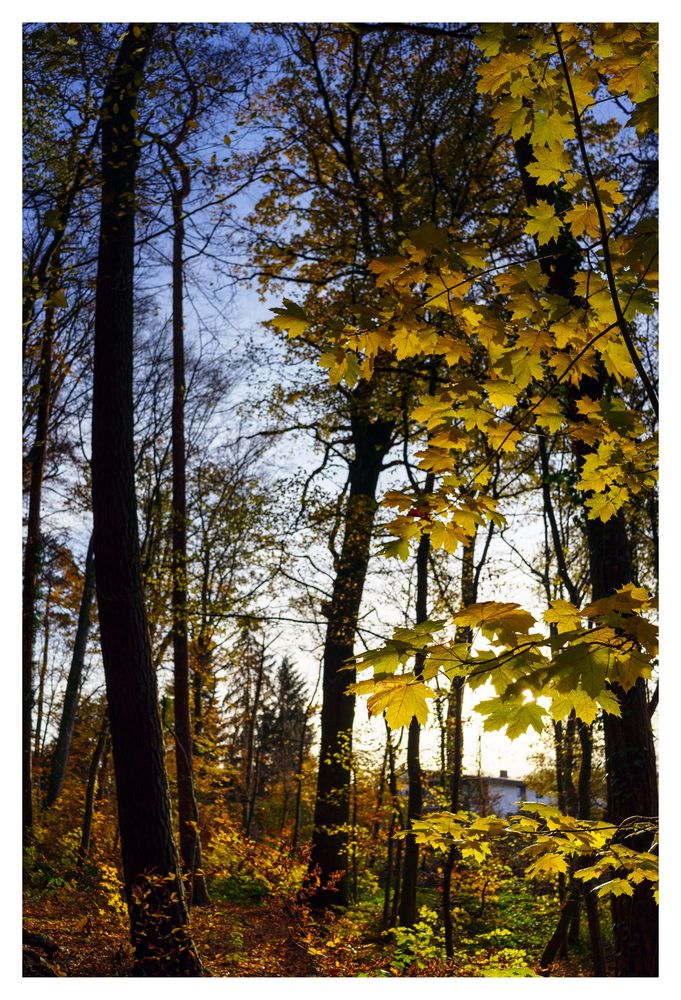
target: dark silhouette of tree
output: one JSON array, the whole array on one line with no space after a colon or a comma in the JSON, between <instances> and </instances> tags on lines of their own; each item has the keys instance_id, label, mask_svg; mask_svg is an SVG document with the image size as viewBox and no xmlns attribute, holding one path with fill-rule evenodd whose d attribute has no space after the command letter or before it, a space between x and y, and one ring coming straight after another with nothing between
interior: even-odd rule
<instances>
[{"instance_id":1,"label":"dark silhouette of tree","mask_svg":"<svg viewBox=\"0 0 681 1000\"><path fill-rule=\"evenodd\" d=\"M131 936L138 966L145 975L197 975L202 969L190 935L173 834L160 719L140 569L134 476L132 366L135 176L140 153L135 124L137 100L154 31L154 25L131 25L124 34L105 94L102 109L102 202L96 297L92 448L92 489L97 599L116 781L125 888L131 926Z\"/></svg>"}]
</instances>

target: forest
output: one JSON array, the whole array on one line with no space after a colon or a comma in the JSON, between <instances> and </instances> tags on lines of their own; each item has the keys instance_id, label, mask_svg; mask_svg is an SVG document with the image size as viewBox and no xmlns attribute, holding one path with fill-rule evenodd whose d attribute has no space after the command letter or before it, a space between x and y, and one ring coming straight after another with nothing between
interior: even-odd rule
<instances>
[{"instance_id":1,"label":"forest","mask_svg":"<svg viewBox=\"0 0 681 1000\"><path fill-rule=\"evenodd\" d=\"M658 354L658 24L649 23L372 23L26 23L23 27L23 429L22 723L23 976L28 977L658 977Z\"/></svg>"}]
</instances>

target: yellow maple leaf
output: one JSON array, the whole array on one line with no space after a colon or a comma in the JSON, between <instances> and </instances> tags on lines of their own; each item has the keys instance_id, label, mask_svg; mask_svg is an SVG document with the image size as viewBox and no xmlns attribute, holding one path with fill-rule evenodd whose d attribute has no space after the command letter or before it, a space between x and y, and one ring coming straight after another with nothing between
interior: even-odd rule
<instances>
[{"instance_id":1,"label":"yellow maple leaf","mask_svg":"<svg viewBox=\"0 0 681 1000\"><path fill-rule=\"evenodd\" d=\"M565 140L573 139L575 135L574 125L569 115L562 115L554 111L552 112L541 110L535 113L532 134L532 140L533 146L545 145L550 147L561 146Z\"/></svg>"},{"instance_id":2,"label":"yellow maple leaf","mask_svg":"<svg viewBox=\"0 0 681 1000\"><path fill-rule=\"evenodd\" d=\"M621 384L624 378L631 379L636 378L636 369L626 346L618 338L598 343L597 347L603 359L607 371Z\"/></svg>"},{"instance_id":3,"label":"yellow maple leaf","mask_svg":"<svg viewBox=\"0 0 681 1000\"><path fill-rule=\"evenodd\" d=\"M448 524L438 520L432 523L430 531L431 542L434 549L444 548L448 553L453 554L459 545L467 540L466 534L461 530L457 528L456 524Z\"/></svg>"},{"instance_id":4,"label":"yellow maple leaf","mask_svg":"<svg viewBox=\"0 0 681 1000\"><path fill-rule=\"evenodd\" d=\"M560 180L564 172L569 169L570 163L564 148L538 146L533 149L535 159L528 165L527 170L528 174L537 179L540 184L545 185L556 183Z\"/></svg>"},{"instance_id":5,"label":"yellow maple leaf","mask_svg":"<svg viewBox=\"0 0 681 1000\"><path fill-rule=\"evenodd\" d=\"M492 114L498 124L497 131L502 132L509 132L516 141L528 133L530 129L531 113L529 108L523 104L521 99L510 97L502 100L494 108Z\"/></svg>"},{"instance_id":6,"label":"yellow maple leaf","mask_svg":"<svg viewBox=\"0 0 681 1000\"><path fill-rule=\"evenodd\" d=\"M495 450L499 449L504 452L513 452L521 437L520 431L515 428L513 424L508 421L503 420L496 422L492 422L486 426L485 433L492 448ZM475 482L480 482L479 477Z\"/></svg>"},{"instance_id":7,"label":"yellow maple leaf","mask_svg":"<svg viewBox=\"0 0 681 1000\"><path fill-rule=\"evenodd\" d=\"M458 364L460 360L468 361L471 357L471 349L470 344L463 340L450 335L443 335L438 338L437 344L433 351L436 354L442 354L450 365L454 366Z\"/></svg>"},{"instance_id":8,"label":"yellow maple leaf","mask_svg":"<svg viewBox=\"0 0 681 1000\"><path fill-rule=\"evenodd\" d=\"M536 235L539 245L547 244L551 239L557 239L560 233L561 223L555 212L554 206L545 201L540 199L534 206L530 206L526 209L526 213L530 218L525 227L525 231L530 235Z\"/></svg>"},{"instance_id":9,"label":"yellow maple leaf","mask_svg":"<svg viewBox=\"0 0 681 1000\"><path fill-rule=\"evenodd\" d=\"M526 75L527 67L527 54L523 52L502 52L494 57L487 63L478 68L479 80L477 84L477 92L495 94L511 81L512 77L517 74Z\"/></svg>"},{"instance_id":10,"label":"yellow maple leaf","mask_svg":"<svg viewBox=\"0 0 681 1000\"><path fill-rule=\"evenodd\" d=\"M512 406L516 403L520 388L517 384L503 379L491 379L482 383L487 392L488 398L494 407Z\"/></svg>"},{"instance_id":11,"label":"yellow maple leaf","mask_svg":"<svg viewBox=\"0 0 681 1000\"><path fill-rule=\"evenodd\" d=\"M535 623L535 617L520 607L517 603L507 603L488 601L470 605L455 615L453 619L458 625L481 629L496 633L502 642L508 642L512 645L516 645L518 634L527 634Z\"/></svg>"},{"instance_id":12,"label":"yellow maple leaf","mask_svg":"<svg viewBox=\"0 0 681 1000\"><path fill-rule=\"evenodd\" d=\"M550 602L550 609L545 612L543 616L544 620L548 623L556 623L559 632L569 631L580 627L582 615L573 603L561 599L557 599Z\"/></svg>"},{"instance_id":13,"label":"yellow maple leaf","mask_svg":"<svg viewBox=\"0 0 681 1000\"><path fill-rule=\"evenodd\" d=\"M570 226L572 232L575 237L585 234L590 237L598 237L600 234L600 228L597 211L594 205L586 203L580 203L566 213L564 218L566 223Z\"/></svg>"},{"instance_id":14,"label":"yellow maple leaf","mask_svg":"<svg viewBox=\"0 0 681 1000\"><path fill-rule=\"evenodd\" d=\"M392 678L376 682L375 692L368 699L367 706L371 715L377 716L385 711L387 724L393 729L409 725L414 716L420 724L426 723L428 716L427 699L434 697L433 692L421 681L416 680L412 675L400 675Z\"/></svg>"},{"instance_id":15,"label":"yellow maple leaf","mask_svg":"<svg viewBox=\"0 0 681 1000\"><path fill-rule=\"evenodd\" d=\"M560 429L564 421L564 417L560 405L558 401L549 397L533 405L533 412L536 424L552 433Z\"/></svg>"}]
</instances>

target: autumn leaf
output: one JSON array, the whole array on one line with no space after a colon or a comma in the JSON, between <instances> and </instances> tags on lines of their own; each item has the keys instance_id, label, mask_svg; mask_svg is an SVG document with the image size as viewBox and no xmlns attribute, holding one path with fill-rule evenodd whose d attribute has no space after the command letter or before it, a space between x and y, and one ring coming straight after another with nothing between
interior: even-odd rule
<instances>
[{"instance_id":1,"label":"autumn leaf","mask_svg":"<svg viewBox=\"0 0 681 1000\"><path fill-rule=\"evenodd\" d=\"M564 220L566 224L570 226L573 235L577 237L584 234L590 237L598 237L600 234L600 228L598 214L595 205L586 203L580 203L565 213Z\"/></svg>"},{"instance_id":2,"label":"autumn leaf","mask_svg":"<svg viewBox=\"0 0 681 1000\"><path fill-rule=\"evenodd\" d=\"M538 858L531 864L527 868L525 874L527 878L547 877L566 873L568 869L567 860L563 856L553 853L547 853Z\"/></svg>"},{"instance_id":3,"label":"autumn leaf","mask_svg":"<svg viewBox=\"0 0 681 1000\"><path fill-rule=\"evenodd\" d=\"M535 702L519 703L513 699L505 700L498 697L485 700L474 706L474 710L485 717L484 726L484 731L491 731L506 728L506 734L509 739L515 739L531 727L538 733L542 733L544 725L543 721L548 711Z\"/></svg>"},{"instance_id":4,"label":"autumn leaf","mask_svg":"<svg viewBox=\"0 0 681 1000\"><path fill-rule=\"evenodd\" d=\"M530 235L536 235L540 247L553 239L557 239L560 233L561 223L555 212L554 206L541 199L536 204L527 207L526 213L530 218L525 227L525 231Z\"/></svg>"},{"instance_id":5,"label":"autumn leaf","mask_svg":"<svg viewBox=\"0 0 681 1000\"><path fill-rule=\"evenodd\" d=\"M311 324L303 308L287 298L284 299L284 308L273 308L272 311L276 314L270 322L274 326L288 333L290 339L301 335L308 329Z\"/></svg>"},{"instance_id":6,"label":"autumn leaf","mask_svg":"<svg viewBox=\"0 0 681 1000\"><path fill-rule=\"evenodd\" d=\"M520 388L517 384L501 379L486 380L483 384L490 401L495 407L512 406L516 403Z\"/></svg>"},{"instance_id":7,"label":"autumn leaf","mask_svg":"<svg viewBox=\"0 0 681 1000\"><path fill-rule=\"evenodd\" d=\"M571 602L561 599L555 599L550 602L550 609L545 612L543 616L544 620L548 623L556 623L559 633L568 631L579 627L582 619L582 613Z\"/></svg>"},{"instance_id":8,"label":"autumn leaf","mask_svg":"<svg viewBox=\"0 0 681 1000\"><path fill-rule=\"evenodd\" d=\"M540 110L535 114L532 132L532 142L534 146L562 147L563 141L575 138L575 130L574 125L569 115L564 115L554 112Z\"/></svg>"},{"instance_id":9,"label":"autumn leaf","mask_svg":"<svg viewBox=\"0 0 681 1000\"><path fill-rule=\"evenodd\" d=\"M453 619L458 625L481 629L486 632L496 633L501 641L509 645L516 645L519 634L523 635L528 633L536 621L533 615L522 609L517 603L503 603L491 601L471 605L454 615Z\"/></svg>"},{"instance_id":10,"label":"autumn leaf","mask_svg":"<svg viewBox=\"0 0 681 1000\"><path fill-rule=\"evenodd\" d=\"M368 699L368 709L374 717L385 711L387 724L394 729L409 725L413 716L421 724L425 723L428 717L427 699L434 697L433 692L422 682L409 675L402 675L377 683L375 692Z\"/></svg>"},{"instance_id":11,"label":"autumn leaf","mask_svg":"<svg viewBox=\"0 0 681 1000\"><path fill-rule=\"evenodd\" d=\"M539 146L534 148L534 159L527 167L528 174L533 177L542 185L549 185L557 183L562 177L564 172L569 169L570 163L564 149L550 148Z\"/></svg>"}]
</instances>

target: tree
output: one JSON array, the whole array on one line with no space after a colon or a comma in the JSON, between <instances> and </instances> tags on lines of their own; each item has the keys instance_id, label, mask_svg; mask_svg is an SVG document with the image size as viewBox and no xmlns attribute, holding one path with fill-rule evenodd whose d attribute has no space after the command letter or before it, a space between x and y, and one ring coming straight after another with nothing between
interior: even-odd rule
<instances>
[{"instance_id":1,"label":"tree","mask_svg":"<svg viewBox=\"0 0 681 1000\"><path fill-rule=\"evenodd\" d=\"M584 610L586 617L614 614L619 623L625 610L649 607L648 594L633 585L623 509L630 496L653 486L654 440L634 448L633 436L644 433L643 417L632 413L621 422L614 415L625 410L604 393L608 377L616 383L638 376L654 414L657 394L635 348L630 318L652 307L655 253L641 219L632 236L611 237L606 219L624 199L614 178L595 181L572 79L585 48L602 44L597 30L571 26L570 70L558 28L515 31L494 25L480 43L493 59L480 69L481 85L503 96L495 113L502 131L511 128L528 189L544 190L571 165L563 143L575 135L584 173L571 175L571 186L594 199L572 207L563 187L528 199L526 233L538 237L539 260L522 268L492 266L496 288L508 296L514 322L508 337L499 321L498 306L483 303L485 268L457 271L451 266L455 254L465 262L464 248L454 246L424 273L424 259L405 241L402 260L378 262L381 273L389 274L396 306L390 321L415 330L429 307L447 310L488 348L488 379L482 383L459 383L435 400L424 400L415 414L431 431L440 428L452 434L458 418L466 429L483 428L495 451L514 446L531 419L539 429L562 425L565 400L569 431L578 460L578 487L585 492L586 528L594 602ZM571 691L563 700L556 689L552 717L558 721L573 712L587 724L601 705L605 713L607 770L610 776L609 817L618 827L634 814L654 818L657 809L654 754L643 679L649 675L656 646L651 632L647 657L637 658L635 634L625 625L629 638L619 650L619 638L609 642L610 658L602 674L588 680L582 669L560 682ZM444 539L455 526L470 535L469 522L494 513L488 497L471 498L473 484L482 488L489 479L488 459L467 482L448 474L437 506L427 519L416 508L394 523L404 553L410 538L426 533ZM515 639L517 666L529 655L522 676L495 680L498 697L479 704L489 729L507 724L509 734L540 726L544 708L514 701L525 683L546 695L571 660L569 655L552 652L550 674L537 673L532 640L522 645ZM620 968L654 975L656 924L653 896L647 883L613 904ZM653 90L652 76L632 81L625 71L633 43L639 55L649 52L649 38L637 28L606 29L604 70L614 95L628 90L645 104ZM398 681L380 680L374 687L369 709L387 708L393 719L402 718L406 684L412 701L424 704L429 691L415 670ZM474 626L503 643L505 614L514 617L516 605L475 604L454 616L456 624ZM455 675L491 677L484 665L456 664L460 653L441 649L431 655ZM337 338L338 350L372 351L370 336L360 328ZM584 233L596 236L598 255L578 272L578 238ZM589 104L598 81L596 55L581 80L580 107ZM534 106L519 84L528 73L528 50L538 56L541 76L529 70ZM422 656L424 629L411 630L411 655ZM545 385L527 399L525 391L549 364ZM564 623L555 600L544 621ZM387 651L363 655L361 662L382 663ZM423 341L415 341L408 354L416 358L428 350ZM530 622L521 612L511 629L525 632ZM402 663L408 650L390 647L389 656ZM420 308L415 313L411 296L425 285ZM578 624L583 613L569 603L570 623ZM650 108L633 119L645 132ZM510 420L503 407L518 405L521 416ZM640 779L634 792L631 767L634 761ZM619 911L638 914L630 922L618 916ZM395 351L405 351L400 339L392 337ZM624 662L637 664L625 679ZM558 633L554 647L570 642ZM598 474L608 463L608 478Z\"/></svg>"},{"instance_id":2,"label":"tree","mask_svg":"<svg viewBox=\"0 0 681 1000\"><path fill-rule=\"evenodd\" d=\"M189 648L187 604L187 503L186 495L185 388L184 310L183 306L184 284L183 264L185 233L184 225L185 203L191 189L191 172L180 151L187 134L194 125L199 106L197 85L190 75L173 33L171 37L171 46L186 78L188 103L177 133L161 145L173 164L167 172L171 194L173 225L172 273L173 391L172 412L172 636L174 663L174 683L173 694L180 835L180 846L184 869L191 877L191 897L194 904L204 905L210 901L203 873L198 812L194 788L193 755L190 708Z\"/></svg>"},{"instance_id":3,"label":"tree","mask_svg":"<svg viewBox=\"0 0 681 1000\"><path fill-rule=\"evenodd\" d=\"M30 840L33 824L32 726L32 715L34 700L34 665L33 654L35 627L38 570L40 546L40 512L51 397L52 359L54 312L54 303L50 303L45 310L45 324L40 359L40 376L35 437L29 458L30 468L30 480L27 534L24 555L22 599L22 806L24 841Z\"/></svg>"},{"instance_id":4,"label":"tree","mask_svg":"<svg viewBox=\"0 0 681 1000\"><path fill-rule=\"evenodd\" d=\"M346 661L352 654L374 531L378 481L391 448L401 439L403 401L428 374L402 365L382 365L384 341L381 329L360 373L358 355L336 349L336 332L372 316L375 299L370 276L372 257L394 253L407 230L425 220L428 233L435 217L465 225L475 204L491 214L499 196L490 181L496 166L496 145L466 71L474 53L451 39L403 39L399 32L383 32L377 39L364 39L346 26L288 25L275 29L287 52L286 69L255 106L258 111L267 102L268 125L279 133L270 150L269 186L251 221L259 233L255 253L264 285L287 279L307 289L305 318L289 303L272 322L296 337L292 346L328 369L334 392L321 400L331 407L315 422L331 425L322 438L326 457L342 448L348 467L341 547L335 558L333 590L323 609L329 623L325 637L320 761L310 875L321 880L313 901L321 907L348 901L345 872L350 795L349 755L351 751L354 702ZM499 243L507 240L509 231L490 218L490 236ZM329 892L324 887L334 872L341 874Z\"/></svg>"},{"instance_id":5,"label":"tree","mask_svg":"<svg viewBox=\"0 0 681 1000\"><path fill-rule=\"evenodd\" d=\"M94 556L92 537L88 545L77 629L73 645L73 652L67 682L57 740L53 756L49 775L45 802L48 807L54 803L62 792L75 724L79 693L83 674L86 648L90 624L91 607L95 589Z\"/></svg>"},{"instance_id":6,"label":"tree","mask_svg":"<svg viewBox=\"0 0 681 1000\"><path fill-rule=\"evenodd\" d=\"M268 790L271 795L275 785L280 782L282 787L281 819L279 825L279 831L282 836L288 819L289 805L295 781L296 793L294 800L294 822L298 820L299 802L299 792L305 755L309 752L312 734L309 727L305 681L291 661L285 656L279 664L274 681L273 700L264 712L260 727L259 741L264 762L262 769L262 792Z\"/></svg>"},{"instance_id":7,"label":"tree","mask_svg":"<svg viewBox=\"0 0 681 1000\"><path fill-rule=\"evenodd\" d=\"M154 31L154 25L131 25L124 34L105 94L102 110L102 199L95 327L95 364L93 397L92 486L96 587L118 803L126 893L133 944L139 966L145 974L197 975L202 969L190 935L173 835L160 720L140 570L134 479L132 376L134 217L134 185L139 153L135 124L136 103Z\"/></svg>"}]
</instances>

